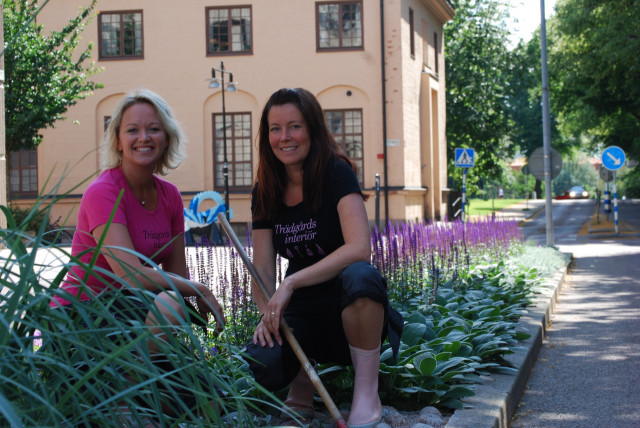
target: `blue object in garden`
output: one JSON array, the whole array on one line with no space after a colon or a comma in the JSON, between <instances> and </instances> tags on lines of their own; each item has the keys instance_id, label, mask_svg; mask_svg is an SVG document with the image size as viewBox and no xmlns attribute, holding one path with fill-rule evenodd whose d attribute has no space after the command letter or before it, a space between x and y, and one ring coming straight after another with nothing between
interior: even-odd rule
<instances>
[{"instance_id":1,"label":"blue object in garden","mask_svg":"<svg viewBox=\"0 0 640 428\"><path fill-rule=\"evenodd\" d=\"M213 224L217 222L217 214L220 212L225 213L226 209L226 205L223 198L218 192L212 191L206 191L196 194L190 203L189 208L184 208L185 228L185 239L187 245L194 245L194 241L192 235L192 229L198 229L210 228L211 232L208 238L211 243L218 244L222 244L222 240L218 228ZM200 204L206 200L213 200L217 205L205 211L199 211ZM229 218L231 219L234 211L230 208L229 213Z\"/></svg>"}]
</instances>

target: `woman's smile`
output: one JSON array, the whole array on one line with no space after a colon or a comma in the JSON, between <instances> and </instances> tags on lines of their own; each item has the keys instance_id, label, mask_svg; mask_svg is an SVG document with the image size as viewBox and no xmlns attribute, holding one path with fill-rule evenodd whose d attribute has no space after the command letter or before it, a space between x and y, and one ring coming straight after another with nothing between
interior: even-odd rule
<instances>
[{"instance_id":1,"label":"woman's smile","mask_svg":"<svg viewBox=\"0 0 640 428\"><path fill-rule=\"evenodd\" d=\"M138 103L132 105L126 109L123 115L120 129L118 133L118 149L122 154L122 162L125 163L129 162L146 165L155 165L161 158L168 143L167 135L162 125L154 108L149 103Z\"/></svg>"},{"instance_id":2,"label":"woman's smile","mask_svg":"<svg viewBox=\"0 0 640 428\"><path fill-rule=\"evenodd\" d=\"M268 113L269 133L269 141L274 154L281 162L287 166L297 166L301 167L309 152L311 144L306 123L301 113L295 105L290 103L281 105L273 106Z\"/></svg>"}]
</instances>

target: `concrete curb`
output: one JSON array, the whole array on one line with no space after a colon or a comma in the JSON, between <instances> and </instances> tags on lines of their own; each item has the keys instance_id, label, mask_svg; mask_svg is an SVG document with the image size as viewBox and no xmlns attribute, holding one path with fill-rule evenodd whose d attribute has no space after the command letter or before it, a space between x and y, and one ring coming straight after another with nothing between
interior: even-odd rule
<instances>
[{"instance_id":1,"label":"concrete curb","mask_svg":"<svg viewBox=\"0 0 640 428\"><path fill-rule=\"evenodd\" d=\"M518 226L520 226L524 223L535 218L539 213L545 209L545 205L543 204L534 208L528 213L526 214L524 219L518 221Z\"/></svg>"},{"instance_id":2,"label":"concrete curb","mask_svg":"<svg viewBox=\"0 0 640 428\"><path fill-rule=\"evenodd\" d=\"M447 428L483 428L487 427L504 428L509 427L527 383L531 371L537 358L551 314L554 310L558 294L564 283L568 268L567 264L541 285L540 294L535 295L527 313L521 317L518 324L521 329L531 334L530 338L520 343L519 348L512 354L504 358L518 370L518 375L492 374L485 379L485 383L475 386L475 395L464 400L464 404L472 407L456 410L445 426Z\"/></svg>"}]
</instances>

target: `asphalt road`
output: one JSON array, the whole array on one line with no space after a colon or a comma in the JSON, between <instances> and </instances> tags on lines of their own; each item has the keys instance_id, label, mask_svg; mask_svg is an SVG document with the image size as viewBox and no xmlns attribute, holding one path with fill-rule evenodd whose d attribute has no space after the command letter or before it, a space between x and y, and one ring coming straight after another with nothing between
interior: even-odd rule
<instances>
[{"instance_id":1,"label":"asphalt road","mask_svg":"<svg viewBox=\"0 0 640 428\"><path fill-rule=\"evenodd\" d=\"M584 223L591 220L595 207L593 199L581 201L553 201L554 243L561 251L573 254L573 260L541 349L511 426L515 428L527 427L640 427L640 237L638 233L626 235L585 233ZM545 211L543 209L536 217L521 226L526 238L544 245L546 241ZM640 200L619 201L619 218L636 230L640 230Z\"/></svg>"}]
</instances>

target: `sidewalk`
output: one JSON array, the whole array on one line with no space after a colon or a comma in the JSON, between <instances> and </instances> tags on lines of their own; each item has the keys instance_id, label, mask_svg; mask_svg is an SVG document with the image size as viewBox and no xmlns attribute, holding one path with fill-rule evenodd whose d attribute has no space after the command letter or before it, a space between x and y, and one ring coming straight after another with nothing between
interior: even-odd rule
<instances>
[{"instance_id":1,"label":"sidewalk","mask_svg":"<svg viewBox=\"0 0 640 428\"><path fill-rule=\"evenodd\" d=\"M503 209L501 213L497 213L497 216L501 215L505 218L515 219L519 224L533 217L545 209L546 203L544 199L536 199L534 200L528 200L515 204Z\"/></svg>"},{"instance_id":2,"label":"sidewalk","mask_svg":"<svg viewBox=\"0 0 640 428\"><path fill-rule=\"evenodd\" d=\"M447 428L508 427L517 409L521 394L524 389L541 347L543 339L557 300L559 293L563 286L567 272L566 266L545 282L541 291L533 300L525 315L520 318L519 323L520 327L529 334L530 338L520 343L518 349L504 358L519 372L515 375L499 374L493 374L484 377L484 383L474 387L475 395L464 400L466 405L471 407L456 410L445 426Z\"/></svg>"},{"instance_id":3,"label":"sidewalk","mask_svg":"<svg viewBox=\"0 0 640 428\"><path fill-rule=\"evenodd\" d=\"M500 210L495 210L495 216L496 218L516 220L519 224L534 216L544 209L546 204L544 199L529 199L509 206ZM473 219L475 216L471 216Z\"/></svg>"},{"instance_id":4,"label":"sidewalk","mask_svg":"<svg viewBox=\"0 0 640 428\"><path fill-rule=\"evenodd\" d=\"M519 326L532 336L521 343L514 353L504 358L518 371L517 375L492 374L483 378L485 382L474 387L475 395L464 400L466 408L456 410L447 423L445 428L508 427L519 403L521 393L525 388L529 376L541 347L546 330L557 301L558 295L564 283L568 267L566 266L544 283L540 293L534 297L531 306L527 308L527 312L519 321ZM496 213L496 217L515 220L520 224L544 211L546 203L544 199L526 201L512 205Z\"/></svg>"},{"instance_id":5,"label":"sidewalk","mask_svg":"<svg viewBox=\"0 0 640 428\"><path fill-rule=\"evenodd\" d=\"M613 234L611 220L587 221L581 228L576 240L559 246L559 250L571 255L571 273L565 268L556 273L519 322L532 337L521 343L518 350L506 358L519 373L515 375L493 374L484 378L484 383L475 388L476 395L464 400L467 408L456 410L445 428L508 427L597 427L640 426L640 386L636 380L640 371L638 346L640 326L640 269L637 262L640 254L640 203L628 200L623 207L619 234ZM517 207L509 207L520 216ZM532 217L535 211L518 222ZM546 206L541 203L538 212Z\"/></svg>"}]
</instances>

